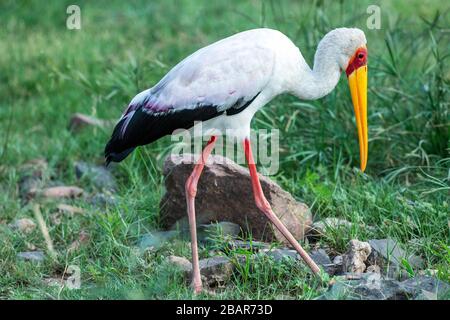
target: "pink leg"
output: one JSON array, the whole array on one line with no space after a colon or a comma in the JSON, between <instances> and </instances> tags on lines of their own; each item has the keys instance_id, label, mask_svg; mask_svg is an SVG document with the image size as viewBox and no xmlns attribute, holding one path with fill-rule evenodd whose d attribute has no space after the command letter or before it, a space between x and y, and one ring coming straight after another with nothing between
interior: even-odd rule
<instances>
[{"instance_id":1,"label":"pink leg","mask_svg":"<svg viewBox=\"0 0 450 320\"><path fill-rule=\"evenodd\" d=\"M185 186L186 197L189 222L191 237L192 259L193 270L192 285L196 294L202 291L202 285L199 266L199 261L197 243L195 208L195 199L197 192L197 185L205 164L214 146L216 139L213 135L205 147L199 160L190 176L187 180Z\"/></svg>"},{"instance_id":2,"label":"pink leg","mask_svg":"<svg viewBox=\"0 0 450 320\"><path fill-rule=\"evenodd\" d=\"M253 156L249 139L244 139L244 149L248 164L250 172L255 201L257 206L277 228L291 244L295 248L302 258L312 271L316 274L320 272L320 270L316 263L314 262L308 254L301 246L279 219L274 213L271 208L269 203L265 197L262 190Z\"/></svg>"}]
</instances>

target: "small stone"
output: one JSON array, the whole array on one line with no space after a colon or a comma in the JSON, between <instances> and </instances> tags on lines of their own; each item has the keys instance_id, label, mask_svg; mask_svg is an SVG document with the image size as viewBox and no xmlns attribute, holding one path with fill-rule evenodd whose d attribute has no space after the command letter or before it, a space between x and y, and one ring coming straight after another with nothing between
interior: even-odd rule
<instances>
[{"instance_id":1,"label":"small stone","mask_svg":"<svg viewBox=\"0 0 450 320\"><path fill-rule=\"evenodd\" d=\"M339 256L334 257L333 262L334 264L338 265L342 265L343 263L343 256L341 255L337 255Z\"/></svg>"},{"instance_id":2,"label":"small stone","mask_svg":"<svg viewBox=\"0 0 450 320\"><path fill-rule=\"evenodd\" d=\"M381 272L381 270L379 266L377 265L371 265L367 267L366 272L367 273L376 273L380 274Z\"/></svg>"},{"instance_id":3,"label":"small stone","mask_svg":"<svg viewBox=\"0 0 450 320\"><path fill-rule=\"evenodd\" d=\"M52 223L52 224L56 225L56 226L61 224L61 213L59 212L51 214L50 215L50 219Z\"/></svg>"},{"instance_id":4,"label":"small stone","mask_svg":"<svg viewBox=\"0 0 450 320\"><path fill-rule=\"evenodd\" d=\"M85 178L92 182L97 188L105 190L115 191L117 187L115 178L110 171L104 166L90 164L86 162L80 161L75 163L75 174L78 179Z\"/></svg>"},{"instance_id":5,"label":"small stone","mask_svg":"<svg viewBox=\"0 0 450 320\"><path fill-rule=\"evenodd\" d=\"M192 272L192 265L190 261L186 258L172 255L167 258L167 259L169 262L171 264L175 266L185 272Z\"/></svg>"},{"instance_id":6,"label":"small stone","mask_svg":"<svg viewBox=\"0 0 450 320\"><path fill-rule=\"evenodd\" d=\"M81 196L84 192L83 189L73 186L57 186L55 187L51 187L43 189L41 193L43 197L48 198L73 198Z\"/></svg>"},{"instance_id":7,"label":"small stone","mask_svg":"<svg viewBox=\"0 0 450 320\"><path fill-rule=\"evenodd\" d=\"M68 251L69 252L73 252L78 250L82 247L80 246L86 245L89 241L90 237L88 233L85 231L81 231L77 240L76 240L69 246Z\"/></svg>"},{"instance_id":8,"label":"small stone","mask_svg":"<svg viewBox=\"0 0 450 320\"><path fill-rule=\"evenodd\" d=\"M26 252L21 252L17 254L17 257L27 261L38 262L42 262L44 259L45 258L44 253L43 251L28 251Z\"/></svg>"},{"instance_id":9,"label":"small stone","mask_svg":"<svg viewBox=\"0 0 450 320\"><path fill-rule=\"evenodd\" d=\"M70 215L79 214L83 214L84 212L85 211L81 208L76 207L62 203L57 205L57 208L60 212L69 214Z\"/></svg>"},{"instance_id":10,"label":"small stone","mask_svg":"<svg viewBox=\"0 0 450 320\"><path fill-rule=\"evenodd\" d=\"M19 230L19 231L24 233L27 234L31 233L35 229L36 225L33 220L32 220L28 218L21 218L23 219L18 219L13 222L15 223L10 224L10 226L11 228Z\"/></svg>"},{"instance_id":11,"label":"small stone","mask_svg":"<svg viewBox=\"0 0 450 320\"><path fill-rule=\"evenodd\" d=\"M92 205L98 208L101 208L112 207L116 206L118 202L116 197L111 194L106 192L107 193L98 193L91 197L89 201Z\"/></svg>"},{"instance_id":12,"label":"small stone","mask_svg":"<svg viewBox=\"0 0 450 320\"><path fill-rule=\"evenodd\" d=\"M369 243L360 241L355 239L352 239L349 244L348 250L343 257L343 267L344 271L348 272L357 273L363 273L366 268L365 262L370 254L371 250Z\"/></svg>"},{"instance_id":13,"label":"small stone","mask_svg":"<svg viewBox=\"0 0 450 320\"><path fill-rule=\"evenodd\" d=\"M229 280L234 270L234 266L231 262L227 257L219 256L209 258L200 260L199 265L201 275L203 283L204 283L210 287L223 287Z\"/></svg>"},{"instance_id":14,"label":"small stone","mask_svg":"<svg viewBox=\"0 0 450 320\"><path fill-rule=\"evenodd\" d=\"M43 281L45 285L52 287L56 287L63 288L65 285L65 280L61 278L44 278Z\"/></svg>"},{"instance_id":15,"label":"small stone","mask_svg":"<svg viewBox=\"0 0 450 320\"><path fill-rule=\"evenodd\" d=\"M76 114L73 114L70 120L69 126L69 130L76 132L86 127L99 127L101 128L106 126L110 124L112 122L105 120L99 119L95 117L79 113L74 113Z\"/></svg>"},{"instance_id":16,"label":"small stone","mask_svg":"<svg viewBox=\"0 0 450 320\"><path fill-rule=\"evenodd\" d=\"M309 254L312 259L315 263L323 268L327 273L331 275L335 274L336 270L336 266L331 260L329 256L324 249L320 249L316 250L312 250Z\"/></svg>"}]
</instances>

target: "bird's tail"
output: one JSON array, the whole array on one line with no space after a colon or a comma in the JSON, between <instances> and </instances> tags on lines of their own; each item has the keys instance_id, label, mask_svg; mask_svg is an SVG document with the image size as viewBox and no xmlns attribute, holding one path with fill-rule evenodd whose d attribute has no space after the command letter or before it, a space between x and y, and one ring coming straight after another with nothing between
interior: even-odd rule
<instances>
[{"instance_id":1,"label":"bird's tail","mask_svg":"<svg viewBox=\"0 0 450 320\"><path fill-rule=\"evenodd\" d=\"M105 157L105 165L108 166L112 162L119 162L125 159L137 146L133 146L127 145L121 134L123 124L124 126L124 121L122 120L118 122L114 129L111 137L105 147L104 153Z\"/></svg>"}]
</instances>

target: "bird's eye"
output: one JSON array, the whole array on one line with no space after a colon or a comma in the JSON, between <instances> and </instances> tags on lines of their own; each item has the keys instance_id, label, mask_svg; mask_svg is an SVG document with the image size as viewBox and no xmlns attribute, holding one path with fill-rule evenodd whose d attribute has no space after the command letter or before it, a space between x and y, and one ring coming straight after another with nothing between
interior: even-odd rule
<instances>
[{"instance_id":1,"label":"bird's eye","mask_svg":"<svg viewBox=\"0 0 450 320\"><path fill-rule=\"evenodd\" d=\"M364 54L363 53L359 53L358 56L359 59L363 59L364 58Z\"/></svg>"}]
</instances>

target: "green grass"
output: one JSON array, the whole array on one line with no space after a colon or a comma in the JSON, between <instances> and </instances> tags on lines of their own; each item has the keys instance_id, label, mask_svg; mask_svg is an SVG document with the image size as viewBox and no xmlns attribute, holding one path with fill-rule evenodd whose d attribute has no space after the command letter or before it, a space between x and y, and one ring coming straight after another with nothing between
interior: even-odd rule
<instances>
[{"instance_id":1,"label":"green grass","mask_svg":"<svg viewBox=\"0 0 450 320\"><path fill-rule=\"evenodd\" d=\"M340 217L355 223L350 233L329 234L319 243L342 253L349 239L394 238L408 250L425 257L427 269L435 269L442 280L450 281L449 220L449 108L450 6L441 1L291 1L203 2L187 1L135 1L127 5L121 1L76 1L82 12L82 30L66 30L66 7L74 2L2 1L0 10L0 298L36 299L135 298L190 298L192 294L180 272L168 267L164 257L174 254L191 257L187 241L180 240L166 244L155 252L143 254L135 249L137 240L142 234L159 227L158 203L163 191L162 162L170 147L167 138L138 150L118 167L118 206L104 210L96 209L82 200L73 200L73 204L85 208L87 214L65 219L59 226L51 225L50 216L56 209L53 203L40 206L59 256L40 265L16 260L16 253L25 250L29 242L45 250L45 244L38 229L26 236L10 230L7 224L18 217L33 217L31 205L23 205L19 198L20 166L28 160L41 157L50 162L46 177L69 184L80 184L75 178L73 163L78 159L101 164L103 148L110 130L91 129L74 136L67 128L70 114L80 112L108 119L117 119L128 102L136 93L154 84L177 62L200 47L238 31L264 26L279 29L293 39L310 63L318 41L330 29L341 26L358 26L367 33L369 53L369 160L366 175L356 170L359 164L356 131L347 84L343 80L330 95L318 101L306 102L287 96L278 97L260 112L252 124L253 128L276 128L280 130L281 164L279 173L273 178L298 199L308 204L317 218ZM256 263L253 272L241 265L230 286L216 294L215 298L270 299L288 295L298 299L312 299L326 289L300 265L263 260ZM81 290L61 290L43 285L43 278L60 276L69 265L78 265L83 273ZM369 4L379 4L382 14L382 30L366 30L366 9ZM90 234L90 243L75 253L65 253L82 229ZM89 192L96 192L94 187L84 180L81 186ZM208 248L202 248L201 256L208 256Z\"/></svg>"}]
</instances>

